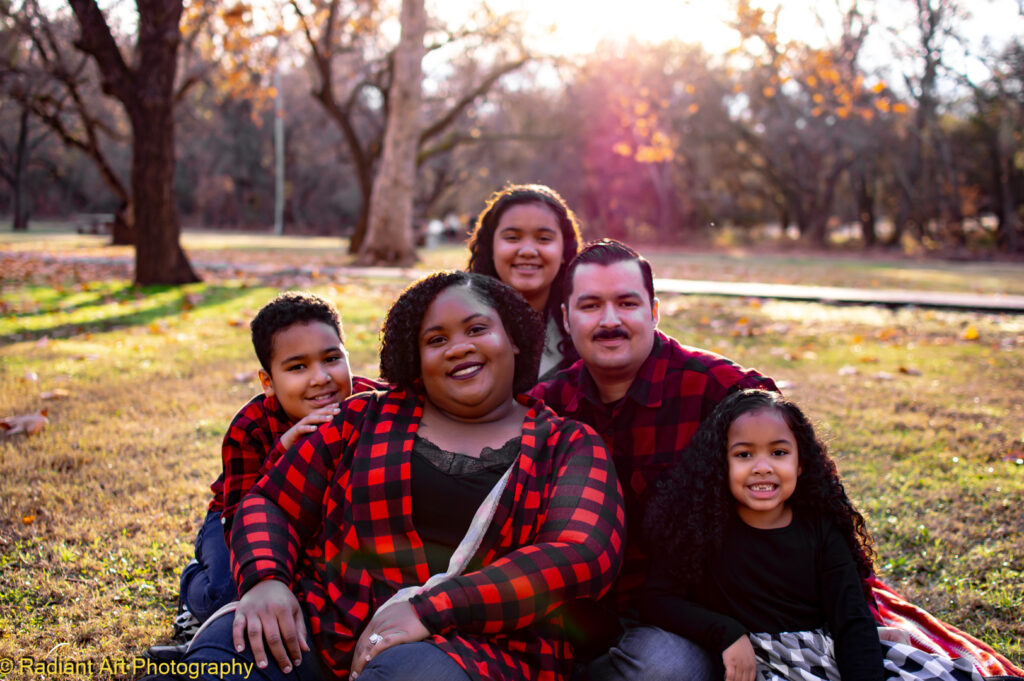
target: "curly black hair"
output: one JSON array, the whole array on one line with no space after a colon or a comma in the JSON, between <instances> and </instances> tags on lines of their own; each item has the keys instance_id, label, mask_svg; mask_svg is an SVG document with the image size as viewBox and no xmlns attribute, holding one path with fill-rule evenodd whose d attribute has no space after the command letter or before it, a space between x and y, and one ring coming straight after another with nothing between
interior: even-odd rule
<instances>
[{"instance_id":1,"label":"curly black hair","mask_svg":"<svg viewBox=\"0 0 1024 681\"><path fill-rule=\"evenodd\" d=\"M525 392L535 385L544 339L544 326L541 318L514 289L498 280L481 274L458 271L445 271L432 274L415 282L405 289L389 310L381 331L380 374L384 380L404 388L415 388L421 373L418 340L423 319L430 304L441 292L453 286L466 286L480 301L497 311L505 331L519 352L516 356L513 388L516 393Z\"/></svg>"},{"instance_id":2,"label":"curly black hair","mask_svg":"<svg viewBox=\"0 0 1024 681\"><path fill-rule=\"evenodd\" d=\"M311 322L322 322L335 329L343 346L344 340L341 317L337 309L330 301L311 293L303 291L287 291L281 293L261 308L250 323L251 336L255 352L260 363L264 370L269 373L273 357L273 339L278 332L295 324L307 324Z\"/></svg>"},{"instance_id":3,"label":"curly black hair","mask_svg":"<svg viewBox=\"0 0 1024 681\"><path fill-rule=\"evenodd\" d=\"M721 548L721 540L727 521L735 512L735 501L729 489L727 452L728 432L731 424L743 414L768 409L777 410L795 436L801 470L795 491L788 501L794 508L802 508L830 518L839 529L853 553L860 574L864 579L872 573L873 546L865 521L847 496L834 462L828 455L826 446L816 437L812 424L798 407L778 393L757 389L748 389L731 394L702 422L678 464L665 479L658 482L657 491L648 506L644 522L644 529L651 546L668 559L679 577L699 584L705 568Z\"/></svg>"},{"instance_id":4,"label":"curly black hair","mask_svg":"<svg viewBox=\"0 0 1024 681\"><path fill-rule=\"evenodd\" d=\"M580 223L575 214L560 195L549 186L538 184L508 184L502 189L491 194L476 221L476 226L467 243L470 254L467 271L484 274L500 280L494 262L494 235L503 213L515 205L540 204L550 208L556 217L563 241L562 262L551 285L543 319L555 318L560 335L559 350L564 356L562 365L566 366L579 357L570 338L561 323L562 315L560 307L564 300L564 289L567 264L577 255L582 240Z\"/></svg>"}]
</instances>

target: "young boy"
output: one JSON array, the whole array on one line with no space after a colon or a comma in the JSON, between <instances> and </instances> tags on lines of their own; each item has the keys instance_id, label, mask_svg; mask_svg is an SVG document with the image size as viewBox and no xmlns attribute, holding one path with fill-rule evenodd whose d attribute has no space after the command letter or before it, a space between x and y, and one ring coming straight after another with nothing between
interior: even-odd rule
<instances>
[{"instance_id":1,"label":"young boy","mask_svg":"<svg viewBox=\"0 0 1024 681\"><path fill-rule=\"evenodd\" d=\"M339 315L333 304L315 295L301 292L282 292L260 310L250 324L254 349L262 368L258 372L263 391L248 402L232 420L222 444L223 473L211 486L214 495L195 542L195 557L183 570L180 582L179 612L174 622L174 638L180 645L150 647L149 656L163 659L179 657L202 622L223 605L237 598L237 588L231 572L228 542L232 522L239 503L256 482L297 440L328 422L339 412L338 404L354 391L359 392L385 387L375 381L351 376Z\"/></svg>"}]
</instances>

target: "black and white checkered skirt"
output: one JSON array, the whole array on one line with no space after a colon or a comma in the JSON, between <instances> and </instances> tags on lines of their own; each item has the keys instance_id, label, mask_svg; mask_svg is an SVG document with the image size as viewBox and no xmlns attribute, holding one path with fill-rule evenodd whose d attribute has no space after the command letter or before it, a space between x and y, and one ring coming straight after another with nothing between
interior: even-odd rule
<instances>
[{"instance_id":1,"label":"black and white checkered skirt","mask_svg":"<svg viewBox=\"0 0 1024 681\"><path fill-rule=\"evenodd\" d=\"M832 637L823 630L788 632L777 634L749 634L757 659L757 681L841 681L836 664ZM970 662L960 659L950 659L940 655L923 651L906 644L881 640L886 678L902 681L983 681L983 677L976 672Z\"/></svg>"}]
</instances>

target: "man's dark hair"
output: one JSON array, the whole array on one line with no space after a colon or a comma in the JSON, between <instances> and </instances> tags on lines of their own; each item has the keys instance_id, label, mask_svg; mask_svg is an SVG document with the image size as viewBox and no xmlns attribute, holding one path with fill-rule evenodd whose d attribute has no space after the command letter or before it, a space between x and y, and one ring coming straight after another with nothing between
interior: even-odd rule
<instances>
[{"instance_id":1,"label":"man's dark hair","mask_svg":"<svg viewBox=\"0 0 1024 681\"><path fill-rule=\"evenodd\" d=\"M640 268L645 288L648 294L650 303L653 307L655 298L653 280L653 272L650 262L626 244L613 239L606 238L586 244L569 264L566 271L565 281L566 285L563 303L567 303L572 294L574 271L582 265L593 264L608 266L618 262L636 261Z\"/></svg>"},{"instance_id":2,"label":"man's dark hair","mask_svg":"<svg viewBox=\"0 0 1024 681\"><path fill-rule=\"evenodd\" d=\"M544 340L544 327L541 318L513 288L494 278L485 275L460 271L444 271L427 276L409 286L394 303L389 310L383 326L380 356L380 375L384 380L404 388L414 388L421 375L419 343L420 330L427 308L440 293L453 286L465 287L482 302L497 312L506 333L519 352L515 359L514 388L515 393L525 392L535 384Z\"/></svg>"},{"instance_id":3,"label":"man's dark hair","mask_svg":"<svg viewBox=\"0 0 1024 681\"><path fill-rule=\"evenodd\" d=\"M341 319L336 307L330 302L314 294L302 291L288 291L280 294L262 307L250 323L253 346L258 359L264 370L269 373L273 358L273 339L278 332L296 324L307 324L313 322L323 322L334 329L343 345L344 341Z\"/></svg>"}]
</instances>

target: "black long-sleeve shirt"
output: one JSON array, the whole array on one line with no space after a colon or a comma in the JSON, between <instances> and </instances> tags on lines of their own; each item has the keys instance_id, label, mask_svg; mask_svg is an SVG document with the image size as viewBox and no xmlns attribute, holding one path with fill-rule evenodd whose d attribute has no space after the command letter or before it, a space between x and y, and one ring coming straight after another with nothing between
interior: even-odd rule
<instances>
[{"instance_id":1,"label":"black long-sleeve shirt","mask_svg":"<svg viewBox=\"0 0 1024 681\"><path fill-rule=\"evenodd\" d=\"M720 554L710 562L700 583L688 583L674 575L665 560L657 560L639 601L643 620L696 642L710 651L720 653L746 633L775 633L813 630L826 625L834 640L837 666L843 681L880 681L884 678L881 649L875 623L865 600L854 557L839 531L826 519L795 511L791 524L784 528L765 530L750 527L735 515L727 526Z\"/></svg>"}]
</instances>

